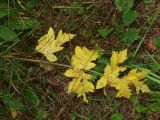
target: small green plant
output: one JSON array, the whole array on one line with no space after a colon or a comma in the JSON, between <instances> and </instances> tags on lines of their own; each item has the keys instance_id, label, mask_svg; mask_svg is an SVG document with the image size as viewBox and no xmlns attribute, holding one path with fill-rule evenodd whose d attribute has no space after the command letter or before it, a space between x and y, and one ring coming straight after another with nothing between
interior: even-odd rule
<instances>
[{"instance_id":1,"label":"small green plant","mask_svg":"<svg viewBox=\"0 0 160 120\"><path fill-rule=\"evenodd\" d=\"M139 17L139 13L136 11L132 9L134 2L134 0L127 0L129 1L121 0L116 0L115 3L117 8L121 13L122 11L122 21L124 25L124 26L128 26L127 30L126 28L125 30L122 26L121 28L117 27L116 28L116 32L119 36L122 41L123 39L124 44L128 47L132 45L134 42L140 38L139 34L139 30L136 28L129 28L130 25L135 22L135 20Z\"/></svg>"},{"instance_id":2,"label":"small green plant","mask_svg":"<svg viewBox=\"0 0 160 120\"><path fill-rule=\"evenodd\" d=\"M111 120L122 120L123 119L123 115L119 113L115 113L111 116Z\"/></svg>"},{"instance_id":3,"label":"small green plant","mask_svg":"<svg viewBox=\"0 0 160 120\"><path fill-rule=\"evenodd\" d=\"M5 2L1 2L0 5L0 22L1 20L0 27L0 42L1 50L5 50L0 54L4 54L7 53L10 49L21 41L22 41L18 34L22 34L20 32L32 29L36 24L37 23L35 19L34 18L30 18L24 17L19 18L19 15L18 10L21 8L18 8L16 9L11 6L7 6L9 5ZM8 18L8 20L5 19Z\"/></svg>"},{"instance_id":4,"label":"small green plant","mask_svg":"<svg viewBox=\"0 0 160 120\"><path fill-rule=\"evenodd\" d=\"M123 13L122 18L123 22L126 26L132 24L138 17L138 12L137 12L133 10L128 10L128 11Z\"/></svg>"},{"instance_id":5,"label":"small green plant","mask_svg":"<svg viewBox=\"0 0 160 120\"><path fill-rule=\"evenodd\" d=\"M130 47L134 42L140 38L139 32L140 31L135 28L130 28L127 30L122 29L124 28L118 28L120 29L117 28L116 32L118 35L121 41L122 40L126 46Z\"/></svg>"},{"instance_id":6,"label":"small green plant","mask_svg":"<svg viewBox=\"0 0 160 120\"><path fill-rule=\"evenodd\" d=\"M105 28L100 28L99 27L98 32L103 38L105 38L113 31L112 27L111 29Z\"/></svg>"}]
</instances>

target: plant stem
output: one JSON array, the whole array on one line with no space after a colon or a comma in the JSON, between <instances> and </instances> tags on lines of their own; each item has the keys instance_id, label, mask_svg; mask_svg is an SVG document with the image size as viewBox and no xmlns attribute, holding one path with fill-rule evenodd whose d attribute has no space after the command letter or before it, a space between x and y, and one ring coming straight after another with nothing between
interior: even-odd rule
<instances>
[{"instance_id":1,"label":"plant stem","mask_svg":"<svg viewBox=\"0 0 160 120\"><path fill-rule=\"evenodd\" d=\"M52 62L50 62L38 60L29 59L23 58L19 58L12 56L2 56L2 58L6 58L18 60L23 61L31 62L38 63L51 64L64 67L71 68L73 67L68 65Z\"/></svg>"}]
</instances>

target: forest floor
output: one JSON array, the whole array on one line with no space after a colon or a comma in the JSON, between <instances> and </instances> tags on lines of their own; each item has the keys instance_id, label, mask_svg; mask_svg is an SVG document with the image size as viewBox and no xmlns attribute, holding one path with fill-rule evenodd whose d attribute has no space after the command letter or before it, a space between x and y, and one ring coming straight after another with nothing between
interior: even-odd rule
<instances>
[{"instance_id":1,"label":"forest floor","mask_svg":"<svg viewBox=\"0 0 160 120\"><path fill-rule=\"evenodd\" d=\"M15 10L12 16L8 15L1 18L1 11L0 14L0 27L7 24L16 34L21 41L15 42L8 41L3 44L3 38L1 34L3 30L0 29L0 87L0 119L9 120L9 119L22 120L104 120L160 120L160 83L148 79L146 83L153 92L154 93L134 93L130 99L123 98L115 98L116 90L109 87L107 96L103 96L103 90L98 90L91 94L87 94L89 101L88 103L83 102L82 96L77 98L75 94L67 94L67 88L71 78L64 77L64 73L67 69L65 65L70 65L70 59L74 53L75 47L77 46L86 47L89 49L95 49L103 52L103 56L95 62L100 63L96 71L102 73L107 61L109 60L113 50L118 51L128 48L128 58L126 65L132 68L136 66L148 69L156 75L160 75L160 42L153 44L154 40L160 41L160 0L134 0L134 5L130 8L137 13L137 17L132 16L126 16L129 18L124 18L123 12L119 10L115 4L114 0L92 0L88 1L80 0L63 0L14 0L7 2L3 0L0 4L0 11L3 7L2 3L9 5L7 9L11 8ZM51 26L57 34L60 29L67 33L77 34L71 41L63 45L64 49L62 51L55 53L58 59L55 63L49 62L42 54L35 51L38 39L48 32L47 31ZM21 29L21 24L12 24L12 21L17 19L21 21L30 20L32 24ZM128 24L124 20L133 21Z\"/></svg>"}]
</instances>

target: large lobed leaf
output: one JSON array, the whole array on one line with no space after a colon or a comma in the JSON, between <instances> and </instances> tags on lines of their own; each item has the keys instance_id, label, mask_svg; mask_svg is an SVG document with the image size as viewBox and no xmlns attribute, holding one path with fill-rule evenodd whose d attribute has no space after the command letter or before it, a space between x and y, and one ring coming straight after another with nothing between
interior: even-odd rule
<instances>
[{"instance_id":1,"label":"large lobed leaf","mask_svg":"<svg viewBox=\"0 0 160 120\"><path fill-rule=\"evenodd\" d=\"M89 70L95 67L96 65L96 64L92 62L94 61L98 58L98 54L97 51L93 50L89 50L85 47L82 48L78 46L76 46L75 51L75 55L73 55L71 59L71 63L73 68L68 69L68 70L63 74L68 77L72 77L74 79L69 83L68 92L69 93L76 93L77 95L77 97L83 96L83 98L84 102L88 102L86 95L86 94L90 92L94 92L94 87L93 83L89 81L92 77L92 75L84 72L86 71L84 70Z\"/></svg>"},{"instance_id":2,"label":"large lobed leaf","mask_svg":"<svg viewBox=\"0 0 160 120\"><path fill-rule=\"evenodd\" d=\"M57 37L55 37L55 34L52 28L50 28L48 32L48 33L43 36L38 40L38 44L35 49L37 49L35 50L41 53L51 62L55 62L57 59L57 58L53 53L60 51L63 49L62 45L67 42L71 40L71 39L75 37L75 34L72 34L62 33L62 30L59 31Z\"/></svg>"},{"instance_id":3,"label":"large lobed leaf","mask_svg":"<svg viewBox=\"0 0 160 120\"><path fill-rule=\"evenodd\" d=\"M100 89L106 87L108 85L117 89L118 91L116 97L124 97L129 99L131 96L132 95L131 90L129 87L130 84L133 84L135 86L137 94L141 91L144 93L146 92L150 92L149 88L148 87L142 80L147 77L148 73L148 71L139 71L136 69L131 70L126 76L120 77L120 72L122 72L126 70L126 68L125 67L121 67L119 64L124 62L127 58L127 49L123 50L118 53L113 51L113 53L111 59L111 63L105 67L104 72L103 76L97 81L96 89Z\"/></svg>"},{"instance_id":4,"label":"large lobed leaf","mask_svg":"<svg viewBox=\"0 0 160 120\"><path fill-rule=\"evenodd\" d=\"M72 56L71 60L72 66L76 67L75 68L87 70L88 70L93 68L97 65L91 61L95 61L98 56L97 52L93 50L89 50L85 47L82 48L82 49L78 46L76 46L75 51L75 55Z\"/></svg>"}]
</instances>

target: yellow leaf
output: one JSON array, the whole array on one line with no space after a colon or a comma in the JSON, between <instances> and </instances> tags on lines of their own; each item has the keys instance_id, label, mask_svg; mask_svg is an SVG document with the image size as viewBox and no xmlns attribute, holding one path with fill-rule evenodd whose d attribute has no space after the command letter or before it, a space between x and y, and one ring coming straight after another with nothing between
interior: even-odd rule
<instances>
[{"instance_id":1,"label":"yellow leaf","mask_svg":"<svg viewBox=\"0 0 160 120\"><path fill-rule=\"evenodd\" d=\"M138 70L136 69L132 69L128 74L127 76L126 76L128 80L135 80L133 81L138 80L140 80L146 78L148 74L148 72L144 70L145 71L138 72Z\"/></svg>"},{"instance_id":2,"label":"yellow leaf","mask_svg":"<svg viewBox=\"0 0 160 120\"><path fill-rule=\"evenodd\" d=\"M143 81L138 81L134 82L134 84L135 88L136 86L136 91L138 95L140 90L144 93L149 93L150 91L150 90L146 84L145 85Z\"/></svg>"},{"instance_id":3,"label":"yellow leaf","mask_svg":"<svg viewBox=\"0 0 160 120\"><path fill-rule=\"evenodd\" d=\"M110 64L105 67L103 76L97 81L97 84L96 89L100 89L107 86L109 83L109 85L113 84L118 77L119 77L119 72L122 71L126 70L126 68L124 67L122 67L117 66L113 67L112 69Z\"/></svg>"},{"instance_id":4,"label":"yellow leaf","mask_svg":"<svg viewBox=\"0 0 160 120\"><path fill-rule=\"evenodd\" d=\"M145 84L143 84L139 87L142 87L140 89L143 93L147 93L151 92L147 85ZM137 93L138 95L138 92Z\"/></svg>"},{"instance_id":5,"label":"yellow leaf","mask_svg":"<svg viewBox=\"0 0 160 120\"><path fill-rule=\"evenodd\" d=\"M72 66L78 69L81 69L88 70L93 68L97 65L91 61L95 61L98 57L98 52L93 50L89 50L85 47L81 48L78 46L76 46L75 51L75 55L72 56L71 61Z\"/></svg>"},{"instance_id":6,"label":"yellow leaf","mask_svg":"<svg viewBox=\"0 0 160 120\"><path fill-rule=\"evenodd\" d=\"M38 40L38 44L35 49L37 51L43 54L49 61L54 62L58 59L56 57L53 53L57 52L62 50L64 48L60 45L62 45L66 42L70 41L75 35L73 34L62 33L62 30L59 31L57 38L55 38L55 36L54 32L52 28L49 28L49 30L47 34L43 36Z\"/></svg>"},{"instance_id":7,"label":"yellow leaf","mask_svg":"<svg viewBox=\"0 0 160 120\"><path fill-rule=\"evenodd\" d=\"M85 94L83 96L83 101L87 103L88 103L88 100Z\"/></svg>"},{"instance_id":8,"label":"yellow leaf","mask_svg":"<svg viewBox=\"0 0 160 120\"><path fill-rule=\"evenodd\" d=\"M128 82L119 80L117 86L115 87L118 91L116 97L124 97L128 99L131 97L131 93L132 95L130 88L129 90Z\"/></svg>"},{"instance_id":9,"label":"yellow leaf","mask_svg":"<svg viewBox=\"0 0 160 120\"><path fill-rule=\"evenodd\" d=\"M123 67L119 66L119 64L124 62L127 58L127 49L120 51L119 53L114 51L112 53L111 59L111 63L106 66L104 70L104 74L102 76L97 82L96 89L100 89L106 87L108 85L117 89L118 91L116 97L124 97L129 99L130 98L132 94L130 88L129 89L129 84L133 84L135 86L137 94L138 94L140 90L143 92L148 92L150 91L147 85L146 86L142 80L147 77L148 72L144 70L140 72L136 69L131 70L128 74L128 75L121 77L119 76L120 72L122 72L126 70L126 67Z\"/></svg>"},{"instance_id":10,"label":"yellow leaf","mask_svg":"<svg viewBox=\"0 0 160 120\"><path fill-rule=\"evenodd\" d=\"M116 65L117 67L117 63L118 59L117 61L118 55L118 53L114 51L112 52L111 61L111 66L113 70Z\"/></svg>"},{"instance_id":11,"label":"yellow leaf","mask_svg":"<svg viewBox=\"0 0 160 120\"><path fill-rule=\"evenodd\" d=\"M110 65L107 65L104 70L104 74L97 82L96 89L100 89L107 86L108 83L110 79L113 79L111 78L112 76L111 77L112 73Z\"/></svg>"},{"instance_id":12,"label":"yellow leaf","mask_svg":"<svg viewBox=\"0 0 160 120\"><path fill-rule=\"evenodd\" d=\"M123 78L126 80L127 80L135 86L137 94L138 94L140 90L143 92L150 92L150 90L147 85L146 86L142 80L147 77L148 73L148 71L146 70L140 71L140 72L136 69L132 69L128 74L128 75Z\"/></svg>"},{"instance_id":13,"label":"yellow leaf","mask_svg":"<svg viewBox=\"0 0 160 120\"><path fill-rule=\"evenodd\" d=\"M143 92L148 92L150 91L147 85L144 84L143 81L138 81L141 80L146 77L146 73L145 71L139 72L137 72L137 69L134 69L130 71L127 76L125 76L122 78L116 81L116 84L112 84L112 87L114 87L118 90L117 97L125 97L129 99L131 95L131 90L130 90L128 85L131 84L133 84L135 86L137 94L138 94L140 90Z\"/></svg>"},{"instance_id":14,"label":"yellow leaf","mask_svg":"<svg viewBox=\"0 0 160 120\"><path fill-rule=\"evenodd\" d=\"M57 44L61 46L62 45L66 42L67 42L74 38L75 36L75 34L71 34L63 33L62 30L60 30L57 36L56 40Z\"/></svg>"},{"instance_id":15,"label":"yellow leaf","mask_svg":"<svg viewBox=\"0 0 160 120\"><path fill-rule=\"evenodd\" d=\"M118 55L118 63L123 63L127 58L127 49L123 49L125 50L120 51Z\"/></svg>"},{"instance_id":16,"label":"yellow leaf","mask_svg":"<svg viewBox=\"0 0 160 120\"><path fill-rule=\"evenodd\" d=\"M65 76L70 77L78 77L84 72L82 70L76 69L70 69L66 70L66 72L64 74Z\"/></svg>"},{"instance_id":17,"label":"yellow leaf","mask_svg":"<svg viewBox=\"0 0 160 120\"><path fill-rule=\"evenodd\" d=\"M129 74L122 79L125 79L133 83L141 80L147 77L148 73L147 71L138 71L137 69L133 69L128 73Z\"/></svg>"},{"instance_id":18,"label":"yellow leaf","mask_svg":"<svg viewBox=\"0 0 160 120\"><path fill-rule=\"evenodd\" d=\"M129 97L130 93L125 93L127 94L123 93L126 91L124 89L124 92L121 88L129 89L128 86L122 86L123 84L117 82L122 82L118 79L120 72L122 72L126 70L126 67L121 67L120 68L119 63L125 62L123 61L127 59L127 49L120 51L119 53L114 51L112 53L111 59L111 63L109 64L105 67L103 76L97 81L96 89L100 89L106 87L108 85L112 86L110 87L114 87L118 90L120 91L117 94L118 97L123 96L123 95L127 97Z\"/></svg>"},{"instance_id":19,"label":"yellow leaf","mask_svg":"<svg viewBox=\"0 0 160 120\"><path fill-rule=\"evenodd\" d=\"M116 88L118 91L116 97L124 97L129 99L131 96L131 89L130 91L128 84L129 86L129 81L124 80L119 78L118 78L113 81L115 82L111 82L110 86Z\"/></svg>"},{"instance_id":20,"label":"yellow leaf","mask_svg":"<svg viewBox=\"0 0 160 120\"><path fill-rule=\"evenodd\" d=\"M125 49L119 52L119 53L114 51L112 52L111 61L111 68L114 69L114 67L115 67L119 64L124 62L127 58L127 49Z\"/></svg>"},{"instance_id":21,"label":"yellow leaf","mask_svg":"<svg viewBox=\"0 0 160 120\"><path fill-rule=\"evenodd\" d=\"M76 93L77 95L77 97L83 96L83 98L84 102L88 102L87 97L86 99L86 94L90 92L94 92L94 86L91 82L86 79L76 78L75 78L69 83L68 92L69 93Z\"/></svg>"},{"instance_id":22,"label":"yellow leaf","mask_svg":"<svg viewBox=\"0 0 160 120\"><path fill-rule=\"evenodd\" d=\"M50 53L46 54L48 53L44 54L44 55L48 60L53 62L57 60L57 57L53 54L52 53L48 54Z\"/></svg>"},{"instance_id":23,"label":"yellow leaf","mask_svg":"<svg viewBox=\"0 0 160 120\"><path fill-rule=\"evenodd\" d=\"M76 93L78 98L79 97L82 96L84 102L88 102L88 100L86 96L86 94L90 92L94 92L94 85L89 81L92 77L92 75L85 73L86 71L91 69L97 65L92 62L97 59L98 55L98 52L93 50L89 50L85 47L82 48L78 46L76 46L75 51L75 55L73 55L71 59L71 63L73 68L68 69L64 74L64 75L68 77L72 77L73 79L69 84L68 89L68 93Z\"/></svg>"},{"instance_id":24,"label":"yellow leaf","mask_svg":"<svg viewBox=\"0 0 160 120\"><path fill-rule=\"evenodd\" d=\"M105 87L106 85L107 87L108 81L103 75L97 82L96 89L100 89Z\"/></svg>"},{"instance_id":25,"label":"yellow leaf","mask_svg":"<svg viewBox=\"0 0 160 120\"><path fill-rule=\"evenodd\" d=\"M90 79L93 77L91 75L86 73L82 70L76 69L70 69L66 70L66 72L64 74L65 76L70 77L80 78L85 79Z\"/></svg>"}]
</instances>

